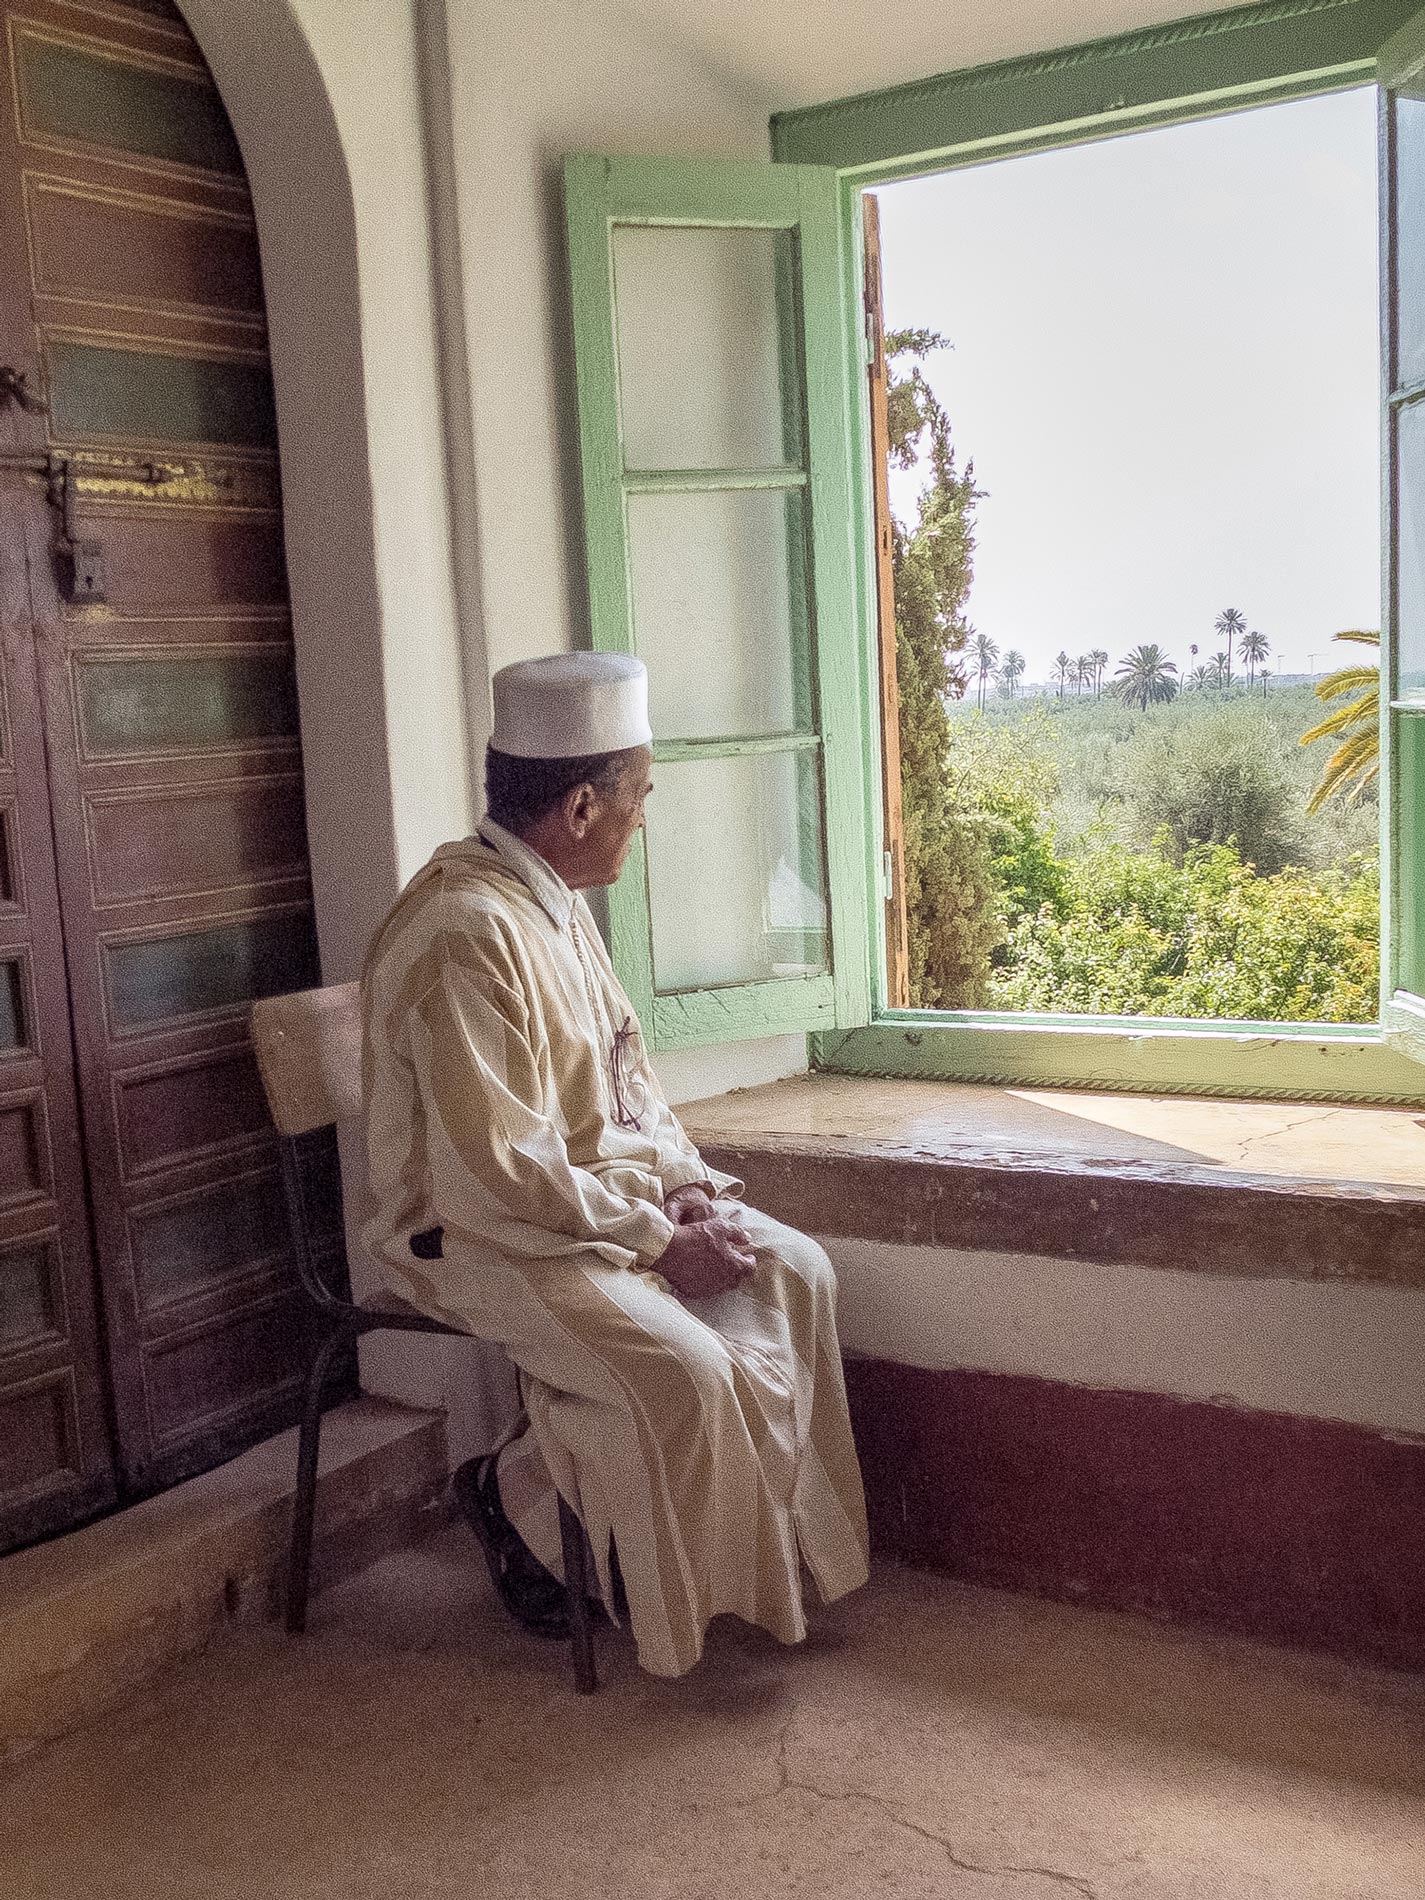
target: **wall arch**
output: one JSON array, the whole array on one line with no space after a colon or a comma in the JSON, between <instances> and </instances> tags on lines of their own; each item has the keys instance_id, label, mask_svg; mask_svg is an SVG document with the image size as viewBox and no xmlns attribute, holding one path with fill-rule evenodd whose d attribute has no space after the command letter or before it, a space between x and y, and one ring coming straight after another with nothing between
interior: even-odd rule
<instances>
[{"instance_id":1,"label":"wall arch","mask_svg":"<svg viewBox=\"0 0 1425 1900\"><path fill-rule=\"evenodd\" d=\"M182 0L180 6L218 84L243 152L258 226L277 411L316 910L327 981L355 975L372 931L398 889L441 839L468 831L472 817L463 656L452 579L437 340L431 286L420 109L411 21L407 10L359 0Z\"/></svg>"}]
</instances>

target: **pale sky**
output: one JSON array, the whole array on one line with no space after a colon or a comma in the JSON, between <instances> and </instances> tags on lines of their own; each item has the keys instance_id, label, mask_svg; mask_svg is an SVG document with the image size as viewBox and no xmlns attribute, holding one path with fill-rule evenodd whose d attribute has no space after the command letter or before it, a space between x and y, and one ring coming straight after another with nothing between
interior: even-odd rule
<instances>
[{"instance_id":1,"label":"pale sky","mask_svg":"<svg viewBox=\"0 0 1425 1900\"><path fill-rule=\"evenodd\" d=\"M1271 670L1323 672L1341 659L1329 638L1338 628L1379 626L1379 448L1375 92L1366 88L880 187L887 328L936 328L955 346L929 359L927 371L987 497L980 504L971 618L977 630L1027 655L1029 680L1045 679L1061 646L1074 656L1102 646L1118 661L1131 646L1156 639L1186 671L1193 639L1202 662L1219 646L1211 625L1220 609L1236 605L1272 642ZM893 507L909 514L919 480L892 472Z\"/></svg>"}]
</instances>

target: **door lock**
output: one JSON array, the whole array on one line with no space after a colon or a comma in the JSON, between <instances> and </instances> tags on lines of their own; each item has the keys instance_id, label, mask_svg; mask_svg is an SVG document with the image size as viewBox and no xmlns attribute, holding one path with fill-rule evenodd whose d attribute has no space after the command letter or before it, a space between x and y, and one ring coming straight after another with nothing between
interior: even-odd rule
<instances>
[{"instance_id":1,"label":"door lock","mask_svg":"<svg viewBox=\"0 0 1425 1900\"><path fill-rule=\"evenodd\" d=\"M107 577L102 542L76 533L77 482L74 464L68 453L19 450L0 447L0 470L13 470L46 477L46 500L61 518L52 546L61 593L66 601L77 604L101 604L107 601ZM182 469L152 459L137 465L126 459L109 462L85 455L86 468L142 481L150 487L159 487L182 473ZM6 370L0 365L0 409L7 398ZM232 481L227 472L212 479Z\"/></svg>"},{"instance_id":2,"label":"door lock","mask_svg":"<svg viewBox=\"0 0 1425 1900\"><path fill-rule=\"evenodd\" d=\"M75 512L76 486L73 463L64 457L54 457L50 462L48 499L60 512L60 529L55 539L54 547L61 590L66 600L73 604L103 604L107 598L107 581L102 545L97 539L79 537L75 532Z\"/></svg>"}]
</instances>

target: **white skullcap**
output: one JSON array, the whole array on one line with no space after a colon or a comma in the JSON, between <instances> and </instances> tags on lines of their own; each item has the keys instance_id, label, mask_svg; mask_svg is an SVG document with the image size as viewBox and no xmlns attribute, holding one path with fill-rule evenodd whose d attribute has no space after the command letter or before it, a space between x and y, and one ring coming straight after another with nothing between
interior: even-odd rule
<instances>
[{"instance_id":1,"label":"white skullcap","mask_svg":"<svg viewBox=\"0 0 1425 1900\"><path fill-rule=\"evenodd\" d=\"M648 684L645 663L630 654L577 652L547 656L502 667L493 676L494 726L490 744L500 752L524 758L570 758L606 753L652 743L648 714Z\"/></svg>"}]
</instances>

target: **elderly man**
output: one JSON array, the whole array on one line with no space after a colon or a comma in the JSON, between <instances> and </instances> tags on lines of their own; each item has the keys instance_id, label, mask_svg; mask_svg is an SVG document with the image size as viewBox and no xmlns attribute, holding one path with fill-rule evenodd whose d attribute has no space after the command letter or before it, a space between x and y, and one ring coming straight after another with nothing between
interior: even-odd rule
<instances>
[{"instance_id":1,"label":"elderly man","mask_svg":"<svg viewBox=\"0 0 1425 1900\"><path fill-rule=\"evenodd\" d=\"M555 1485L585 1524L609 1614L623 1594L643 1667L676 1676L697 1662L709 1620L730 1611L791 1644L805 1635L802 1564L827 1602L867 1578L865 1507L846 1408L829 1261L816 1243L738 1202L741 1184L706 1167L667 1103L645 1054L638 1024L579 892L616 881L642 820L652 758L645 668L632 657L577 653L508 666L494 677L495 725L487 760L487 816L474 838L442 846L406 889L375 940L363 978L370 1172L377 1205L365 1237L400 1292L428 1312L505 1347L521 1371L527 1414L499 1452L457 1473L457 1492L483 1543L504 1602L530 1626L555 1635L563 1626Z\"/></svg>"}]
</instances>

